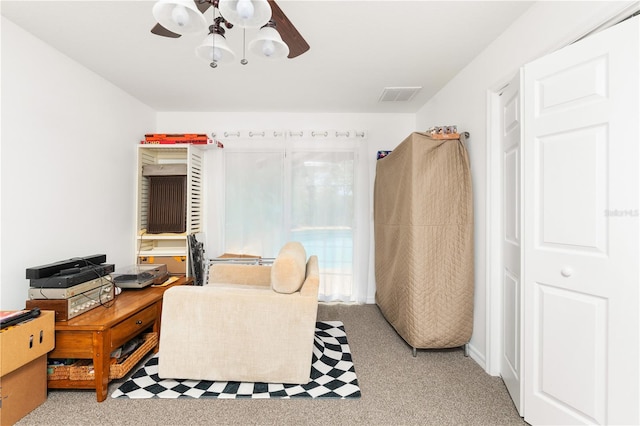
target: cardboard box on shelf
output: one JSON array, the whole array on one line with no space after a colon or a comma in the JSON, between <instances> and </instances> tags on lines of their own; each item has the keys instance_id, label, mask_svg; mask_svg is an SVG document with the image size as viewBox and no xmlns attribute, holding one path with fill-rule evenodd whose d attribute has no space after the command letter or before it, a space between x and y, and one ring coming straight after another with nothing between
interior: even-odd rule
<instances>
[{"instance_id":1,"label":"cardboard box on shelf","mask_svg":"<svg viewBox=\"0 0 640 426\"><path fill-rule=\"evenodd\" d=\"M167 270L170 275L186 275L186 256L139 256L139 264L164 264L167 266Z\"/></svg>"}]
</instances>

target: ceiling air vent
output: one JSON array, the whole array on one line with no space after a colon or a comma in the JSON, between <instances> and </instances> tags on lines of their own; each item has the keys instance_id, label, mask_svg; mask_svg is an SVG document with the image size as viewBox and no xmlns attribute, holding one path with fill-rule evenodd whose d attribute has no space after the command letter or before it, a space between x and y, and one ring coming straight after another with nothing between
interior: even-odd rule
<instances>
[{"instance_id":1,"label":"ceiling air vent","mask_svg":"<svg viewBox=\"0 0 640 426\"><path fill-rule=\"evenodd\" d=\"M415 95L423 87L417 86L419 87L385 87L378 101L385 102L403 102L410 101Z\"/></svg>"}]
</instances>

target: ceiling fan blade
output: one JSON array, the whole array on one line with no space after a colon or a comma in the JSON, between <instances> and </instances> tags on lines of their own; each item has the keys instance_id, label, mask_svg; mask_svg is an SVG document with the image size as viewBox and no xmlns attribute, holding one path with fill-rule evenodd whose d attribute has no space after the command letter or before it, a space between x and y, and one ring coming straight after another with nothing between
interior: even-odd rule
<instances>
[{"instance_id":1,"label":"ceiling fan blade","mask_svg":"<svg viewBox=\"0 0 640 426\"><path fill-rule=\"evenodd\" d=\"M271 5L272 13L272 18L276 25L276 29L289 48L290 52L287 58L294 58L304 53L310 49L309 45L295 27L276 3L274 0L269 0L269 4Z\"/></svg>"},{"instance_id":2,"label":"ceiling fan blade","mask_svg":"<svg viewBox=\"0 0 640 426\"><path fill-rule=\"evenodd\" d=\"M194 0L195 3L200 12L204 14L209 8L211 5L211 4L210 0Z\"/></svg>"},{"instance_id":3,"label":"ceiling fan blade","mask_svg":"<svg viewBox=\"0 0 640 426\"><path fill-rule=\"evenodd\" d=\"M173 32L165 28L161 25L157 24L151 29L151 33L161 36L172 38L177 38L181 37L181 35Z\"/></svg>"}]
</instances>

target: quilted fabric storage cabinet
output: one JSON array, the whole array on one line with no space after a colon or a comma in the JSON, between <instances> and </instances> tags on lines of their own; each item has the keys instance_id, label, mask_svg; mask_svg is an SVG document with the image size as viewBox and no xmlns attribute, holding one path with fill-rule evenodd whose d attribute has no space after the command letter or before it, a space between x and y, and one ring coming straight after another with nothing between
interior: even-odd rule
<instances>
[{"instance_id":1,"label":"quilted fabric storage cabinet","mask_svg":"<svg viewBox=\"0 0 640 426\"><path fill-rule=\"evenodd\" d=\"M376 302L386 319L412 348L446 348L462 346L470 340L473 324L473 213L471 180L468 154L464 145L464 139L435 139L425 133L413 133L385 158L377 161L374 196Z\"/></svg>"}]
</instances>

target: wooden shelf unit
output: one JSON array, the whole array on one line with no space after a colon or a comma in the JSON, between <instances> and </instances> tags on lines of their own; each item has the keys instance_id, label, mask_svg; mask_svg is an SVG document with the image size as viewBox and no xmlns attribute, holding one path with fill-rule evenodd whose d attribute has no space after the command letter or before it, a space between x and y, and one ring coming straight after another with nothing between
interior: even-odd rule
<instances>
[{"instance_id":1,"label":"wooden shelf unit","mask_svg":"<svg viewBox=\"0 0 640 426\"><path fill-rule=\"evenodd\" d=\"M137 230L135 252L136 256L135 263L141 263L140 258L171 257L186 257L185 274L189 277L189 264L187 236L194 233L202 232L203 207L204 153L197 145L189 144L161 145L146 144L138 146L137 185L137 205L136 222ZM187 182L186 231L182 233L172 233L154 234L148 233L149 195L149 179L143 175L143 169L145 165L161 165L164 164L186 164L187 174Z\"/></svg>"}]
</instances>

